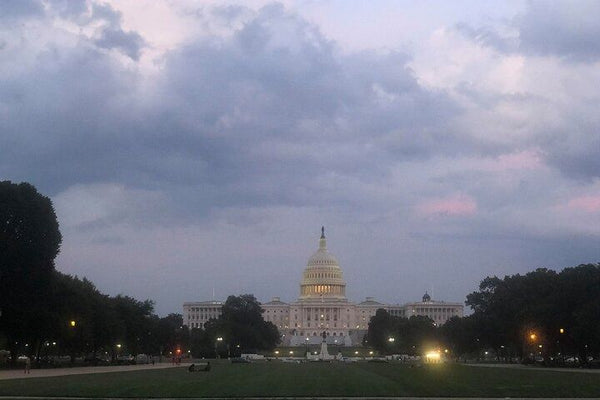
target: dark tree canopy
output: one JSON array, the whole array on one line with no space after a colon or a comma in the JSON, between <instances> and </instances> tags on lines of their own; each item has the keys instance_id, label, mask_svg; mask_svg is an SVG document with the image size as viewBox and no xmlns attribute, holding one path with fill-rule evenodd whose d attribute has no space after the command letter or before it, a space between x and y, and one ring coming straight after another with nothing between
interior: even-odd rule
<instances>
[{"instance_id":1,"label":"dark tree canopy","mask_svg":"<svg viewBox=\"0 0 600 400\"><path fill-rule=\"evenodd\" d=\"M54 269L54 260L60 250L61 238L58 222L50 199L38 193L32 185L26 183L16 184L6 181L0 183L0 344L5 344L11 352L14 363L16 355L23 354L39 359L50 352L55 354L84 355L93 359L99 354L115 357L118 349L124 354L165 354L188 344L187 331L183 326L181 315L173 314L161 319L153 313L153 302L149 300L139 301L126 295L110 296L101 293L91 281L60 273Z\"/></svg>"},{"instance_id":2,"label":"dark tree canopy","mask_svg":"<svg viewBox=\"0 0 600 400\"><path fill-rule=\"evenodd\" d=\"M476 321L480 339L486 345L501 353L500 349L508 349L516 355L526 356L531 353L555 354L568 352L572 354L579 354L582 362L586 362L588 353L598 354L600 339L600 264L589 264L565 269L559 273L546 269L538 269L524 275L507 276L502 279L495 277L489 277L483 280L478 291L467 295L467 302L474 310L473 316Z\"/></svg>"},{"instance_id":3,"label":"dark tree canopy","mask_svg":"<svg viewBox=\"0 0 600 400\"><path fill-rule=\"evenodd\" d=\"M279 333L275 325L270 322L264 321L260 304L253 295L247 294L238 296L229 296L223 306L221 315L218 320L208 326L207 331L212 331L215 338L222 337L225 345L229 346L230 350L239 349L242 351L269 350L274 348L280 341Z\"/></svg>"},{"instance_id":4,"label":"dark tree canopy","mask_svg":"<svg viewBox=\"0 0 600 400\"><path fill-rule=\"evenodd\" d=\"M48 300L51 294L51 282L54 270L54 260L58 253L62 239L53 206L49 198L42 195L31 185L27 183L15 184L9 181L2 181L0 187L0 329L6 337L10 347L20 340L38 341L51 323L49 319Z\"/></svg>"},{"instance_id":5,"label":"dark tree canopy","mask_svg":"<svg viewBox=\"0 0 600 400\"><path fill-rule=\"evenodd\" d=\"M392 316L384 309L380 309L376 311L376 315L371 318L367 334L367 344L382 353L387 354L399 353L415 355L420 354L425 350L437 347L437 333L434 321L427 317L423 316L413 316L409 318L405 318Z\"/></svg>"}]
</instances>

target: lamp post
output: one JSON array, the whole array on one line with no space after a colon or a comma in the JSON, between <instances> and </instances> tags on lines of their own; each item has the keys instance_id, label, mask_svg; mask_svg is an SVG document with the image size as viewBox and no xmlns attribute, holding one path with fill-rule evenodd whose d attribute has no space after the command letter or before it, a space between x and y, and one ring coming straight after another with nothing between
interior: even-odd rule
<instances>
[{"instance_id":1,"label":"lamp post","mask_svg":"<svg viewBox=\"0 0 600 400\"><path fill-rule=\"evenodd\" d=\"M534 362L535 360L536 346L538 339L538 335L535 331L531 331L527 333L528 349L528 356L532 357Z\"/></svg>"},{"instance_id":2,"label":"lamp post","mask_svg":"<svg viewBox=\"0 0 600 400\"><path fill-rule=\"evenodd\" d=\"M76 320L73 319L68 321L68 326L70 330L70 334L69 335L70 339L71 357L71 363L74 363L75 359L75 349L77 340L76 335L76 329L75 329L77 324Z\"/></svg>"},{"instance_id":3,"label":"lamp post","mask_svg":"<svg viewBox=\"0 0 600 400\"><path fill-rule=\"evenodd\" d=\"M390 337L389 336L388 341L390 348L390 352L393 353L395 339L394 337Z\"/></svg>"},{"instance_id":4,"label":"lamp post","mask_svg":"<svg viewBox=\"0 0 600 400\"><path fill-rule=\"evenodd\" d=\"M115 354L115 360L118 360L120 352L122 346L119 342L118 344L115 344L115 349L116 347Z\"/></svg>"},{"instance_id":5,"label":"lamp post","mask_svg":"<svg viewBox=\"0 0 600 400\"><path fill-rule=\"evenodd\" d=\"M306 346L306 351L305 353L308 359L309 349L309 340L310 340L308 336L307 336L305 340Z\"/></svg>"},{"instance_id":6,"label":"lamp post","mask_svg":"<svg viewBox=\"0 0 600 400\"><path fill-rule=\"evenodd\" d=\"M223 338L222 337L218 337L216 338L215 347L216 359L220 358L218 351L218 347L219 343L223 341Z\"/></svg>"},{"instance_id":7,"label":"lamp post","mask_svg":"<svg viewBox=\"0 0 600 400\"><path fill-rule=\"evenodd\" d=\"M558 349L558 355L562 358L560 359L564 361L564 357L563 350L562 348L563 344L562 338L566 331L563 327L559 328L559 337L557 341Z\"/></svg>"}]
</instances>

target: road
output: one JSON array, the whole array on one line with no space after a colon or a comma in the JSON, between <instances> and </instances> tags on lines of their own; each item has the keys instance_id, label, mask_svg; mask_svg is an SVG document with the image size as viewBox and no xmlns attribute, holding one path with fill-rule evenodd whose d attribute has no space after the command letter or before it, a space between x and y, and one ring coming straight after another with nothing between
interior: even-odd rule
<instances>
[{"instance_id":1,"label":"road","mask_svg":"<svg viewBox=\"0 0 600 400\"><path fill-rule=\"evenodd\" d=\"M184 366L186 367L190 364L180 364L179 366L164 362L163 363L135 365L111 366L83 367L61 368L37 369L31 369L29 374L25 374L23 369L11 370L0 370L0 380L30 378L49 377L84 374L100 373L119 372L152 369L160 369L180 367Z\"/></svg>"}]
</instances>

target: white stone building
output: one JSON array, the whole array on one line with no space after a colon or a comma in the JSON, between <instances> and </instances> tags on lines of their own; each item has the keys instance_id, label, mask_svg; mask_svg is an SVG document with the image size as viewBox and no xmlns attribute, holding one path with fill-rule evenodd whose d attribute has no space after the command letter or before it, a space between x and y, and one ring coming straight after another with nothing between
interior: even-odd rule
<instances>
[{"instance_id":1,"label":"white stone building","mask_svg":"<svg viewBox=\"0 0 600 400\"><path fill-rule=\"evenodd\" d=\"M210 319L217 319L221 314L221 308L224 302L218 301L203 301L201 302L185 302L183 305L183 323L190 328L204 328L204 324Z\"/></svg>"},{"instance_id":2,"label":"white stone building","mask_svg":"<svg viewBox=\"0 0 600 400\"><path fill-rule=\"evenodd\" d=\"M273 323L277 326L282 336L282 344L296 346L321 343L324 331L328 343L348 346L361 344L363 337L367 330L370 319L380 308L385 309L393 315L403 317L422 315L430 317L436 324L441 325L453 316L463 316L464 306L460 303L446 303L432 300L426 292L422 302L402 305L390 305L377 302L371 297L360 303L353 303L348 300L345 293L346 285L342 271L336 258L327 249L326 240L323 227L318 249L309 259L300 284L300 297L292 303L282 302L278 296L270 301L262 304L264 319ZM183 306L183 323L192 328L203 328L208 319L220 315L221 302L186 302Z\"/></svg>"}]
</instances>

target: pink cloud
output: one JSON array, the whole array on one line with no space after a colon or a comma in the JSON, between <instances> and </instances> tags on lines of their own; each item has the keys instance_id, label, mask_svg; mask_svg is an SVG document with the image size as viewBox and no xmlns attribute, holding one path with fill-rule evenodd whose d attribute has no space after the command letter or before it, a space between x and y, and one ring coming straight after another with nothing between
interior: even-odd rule
<instances>
[{"instance_id":1,"label":"pink cloud","mask_svg":"<svg viewBox=\"0 0 600 400\"><path fill-rule=\"evenodd\" d=\"M475 200L469 196L462 194L457 194L449 197L429 200L417 205L416 209L419 214L425 216L468 216L476 214L477 210L477 204Z\"/></svg>"},{"instance_id":2,"label":"pink cloud","mask_svg":"<svg viewBox=\"0 0 600 400\"><path fill-rule=\"evenodd\" d=\"M498 167L502 169L534 169L539 167L541 162L538 152L532 151L522 151L520 152L502 155L498 157Z\"/></svg>"},{"instance_id":3,"label":"pink cloud","mask_svg":"<svg viewBox=\"0 0 600 400\"><path fill-rule=\"evenodd\" d=\"M538 151L526 150L512 153L504 154L492 159L484 159L482 163L477 167L484 170L491 171L522 170L536 169L542 167L542 162L540 154Z\"/></svg>"},{"instance_id":4,"label":"pink cloud","mask_svg":"<svg viewBox=\"0 0 600 400\"><path fill-rule=\"evenodd\" d=\"M568 208L579 210L583 210L589 212L600 212L600 196L582 196L575 198L571 199L568 203Z\"/></svg>"}]
</instances>

